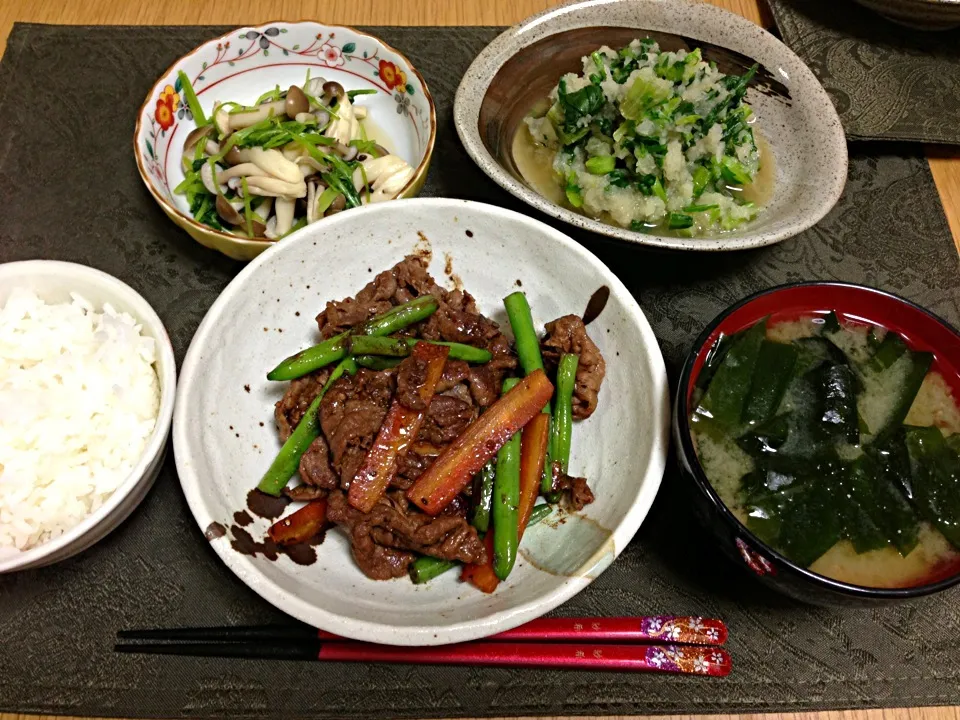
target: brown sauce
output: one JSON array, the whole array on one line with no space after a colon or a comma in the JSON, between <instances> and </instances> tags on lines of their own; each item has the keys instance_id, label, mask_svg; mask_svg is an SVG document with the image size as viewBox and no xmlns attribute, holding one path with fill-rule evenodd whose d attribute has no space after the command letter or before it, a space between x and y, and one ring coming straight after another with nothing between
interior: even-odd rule
<instances>
[{"instance_id":1,"label":"brown sauce","mask_svg":"<svg viewBox=\"0 0 960 720\"><path fill-rule=\"evenodd\" d=\"M257 489L252 489L247 496L247 508L256 516L267 519L274 519L279 517L290 503L290 499L284 496L276 497L263 493Z\"/></svg>"},{"instance_id":2,"label":"brown sauce","mask_svg":"<svg viewBox=\"0 0 960 720\"><path fill-rule=\"evenodd\" d=\"M609 286L603 285L595 291L588 302L582 317L583 323L588 325L599 316L605 307L609 299L610 291Z\"/></svg>"},{"instance_id":3,"label":"brown sauce","mask_svg":"<svg viewBox=\"0 0 960 720\"><path fill-rule=\"evenodd\" d=\"M286 555L295 563L302 566L313 564L317 558L316 551L312 543L301 543L287 546L279 545L268 537L258 542L246 529L234 524L229 530L232 536L231 547L236 551L242 554L252 556L261 555L271 561L275 561L282 555Z\"/></svg>"},{"instance_id":4,"label":"brown sauce","mask_svg":"<svg viewBox=\"0 0 960 720\"><path fill-rule=\"evenodd\" d=\"M242 527L245 527L249 525L254 521L247 511L239 511L234 514L234 523Z\"/></svg>"},{"instance_id":5,"label":"brown sauce","mask_svg":"<svg viewBox=\"0 0 960 720\"><path fill-rule=\"evenodd\" d=\"M226 533L226 529L223 524L216 522L211 522L206 529L203 536L209 541L217 539L224 536Z\"/></svg>"}]
</instances>

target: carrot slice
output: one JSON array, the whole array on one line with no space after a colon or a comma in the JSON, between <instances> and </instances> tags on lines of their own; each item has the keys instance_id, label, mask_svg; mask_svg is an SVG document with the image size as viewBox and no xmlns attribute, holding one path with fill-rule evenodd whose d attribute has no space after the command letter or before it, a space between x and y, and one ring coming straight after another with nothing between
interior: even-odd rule
<instances>
[{"instance_id":1,"label":"carrot slice","mask_svg":"<svg viewBox=\"0 0 960 720\"><path fill-rule=\"evenodd\" d=\"M494 592L500 582L493 569L494 550L493 545L493 532L488 532L484 539L487 557L487 562L483 564L468 564L464 566L461 575L461 581L469 582L482 591L489 594Z\"/></svg>"},{"instance_id":2,"label":"carrot slice","mask_svg":"<svg viewBox=\"0 0 960 720\"><path fill-rule=\"evenodd\" d=\"M324 498L312 501L289 516L278 521L269 528L268 535L274 542L280 545L288 545L307 542L317 534L326 525L327 499Z\"/></svg>"},{"instance_id":3,"label":"carrot slice","mask_svg":"<svg viewBox=\"0 0 960 720\"><path fill-rule=\"evenodd\" d=\"M550 434L550 416L542 413L533 418L523 429L521 443L520 478L520 499L518 509L518 530L521 538L530 518L539 493L546 451Z\"/></svg>"},{"instance_id":4,"label":"carrot slice","mask_svg":"<svg viewBox=\"0 0 960 720\"><path fill-rule=\"evenodd\" d=\"M397 459L404 454L417 437L426 411L416 411L403 407L395 397L373 444L367 454L364 463L352 480L348 494L348 504L365 513L370 512L385 492L396 471ZM410 355L426 362L426 372L424 381L417 390L420 397L427 406L433 396L449 352L449 347L418 342Z\"/></svg>"},{"instance_id":5,"label":"carrot slice","mask_svg":"<svg viewBox=\"0 0 960 720\"><path fill-rule=\"evenodd\" d=\"M408 499L430 515L437 515L462 491L480 469L502 446L510 437L539 413L552 396L554 387L542 370L537 370L527 376L514 388L494 403L451 444L418 479L407 492Z\"/></svg>"}]
</instances>

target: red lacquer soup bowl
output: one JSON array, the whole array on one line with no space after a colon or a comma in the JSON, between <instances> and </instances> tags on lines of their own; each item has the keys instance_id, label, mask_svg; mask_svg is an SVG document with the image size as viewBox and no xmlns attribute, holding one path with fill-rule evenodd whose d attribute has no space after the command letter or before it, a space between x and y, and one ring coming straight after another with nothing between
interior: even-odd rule
<instances>
[{"instance_id":1,"label":"red lacquer soup bowl","mask_svg":"<svg viewBox=\"0 0 960 720\"><path fill-rule=\"evenodd\" d=\"M813 282L780 286L751 296L732 306L712 321L697 339L683 366L674 406L673 427L678 459L685 486L699 520L718 540L721 548L732 560L768 586L798 599L818 604L845 605L866 605L914 598L945 590L960 583L960 562L946 562L932 568L920 583L908 587L880 588L849 584L813 572L795 563L762 541L742 524L724 503L708 479L698 458L691 432L689 419L697 380L711 349L723 335L732 335L769 316L768 325L835 312L842 323L878 325L900 334L911 350L931 352L935 356L931 369L940 373L951 389L955 403L960 397L960 333L939 317L903 298L873 288L843 283Z\"/></svg>"}]
</instances>

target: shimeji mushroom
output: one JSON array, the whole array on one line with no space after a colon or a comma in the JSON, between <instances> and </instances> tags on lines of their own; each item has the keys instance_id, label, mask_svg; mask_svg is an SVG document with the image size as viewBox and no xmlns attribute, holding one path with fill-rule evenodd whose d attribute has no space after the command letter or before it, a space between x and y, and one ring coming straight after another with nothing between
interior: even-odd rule
<instances>
[{"instance_id":1,"label":"shimeji mushroom","mask_svg":"<svg viewBox=\"0 0 960 720\"><path fill-rule=\"evenodd\" d=\"M248 176L247 181L247 187L251 194L289 199L302 198L306 196L306 185L301 176L298 183L289 183L273 177L263 176Z\"/></svg>"},{"instance_id":2,"label":"shimeji mushroom","mask_svg":"<svg viewBox=\"0 0 960 720\"><path fill-rule=\"evenodd\" d=\"M233 178L246 177L256 175L262 175L263 171L259 166L253 163L248 162L235 165L218 173L218 179L220 183L225 183Z\"/></svg>"},{"instance_id":3,"label":"shimeji mushroom","mask_svg":"<svg viewBox=\"0 0 960 720\"><path fill-rule=\"evenodd\" d=\"M232 131L248 127L271 117L286 113L286 99L279 100L262 103L252 110L229 113L222 105L218 105L214 113L214 122L222 137L229 135Z\"/></svg>"},{"instance_id":4,"label":"shimeji mushroom","mask_svg":"<svg viewBox=\"0 0 960 720\"><path fill-rule=\"evenodd\" d=\"M182 160L184 169L190 169L195 158L197 145L202 141L205 141L204 152L208 155L215 155L219 152L220 148L217 142L210 138L214 128L211 124L203 127L196 128L188 134L184 142Z\"/></svg>"},{"instance_id":5,"label":"shimeji mushroom","mask_svg":"<svg viewBox=\"0 0 960 720\"><path fill-rule=\"evenodd\" d=\"M265 150L259 147L249 147L235 152L231 151L225 159L232 163L234 159L239 163L252 163L259 167L263 172L288 183L297 183L301 181L301 174L296 164L284 157L283 153L275 149L269 149Z\"/></svg>"},{"instance_id":6,"label":"shimeji mushroom","mask_svg":"<svg viewBox=\"0 0 960 720\"><path fill-rule=\"evenodd\" d=\"M219 184L215 181L212 168L210 162L205 162L200 168L200 177L205 188L212 194L219 195L226 191L226 186L222 182Z\"/></svg>"},{"instance_id":7,"label":"shimeji mushroom","mask_svg":"<svg viewBox=\"0 0 960 720\"><path fill-rule=\"evenodd\" d=\"M289 232L294 223L295 205L295 200L282 197L278 197L275 202L275 215L277 220L275 231L279 237Z\"/></svg>"},{"instance_id":8,"label":"shimeji mushroom","mask_svg":"<svg viewBox=\"0 0 960 720\"><path fill-rule=\"evenodd\" d=\"M361 137L359 121L354 112L353 106L348 97L344 94L337 107L337 116L332 119L324 131L325 136L333 138L343 144L348 145L350 141Z\"/></svg>"},{"instance_id":9,"label":"shimeji mushroom","mask_svg":"<svg viewBox=\"0 0 960 720\"><path fill-rule=\"evenodd\" d=\"M361 202L379 202L397 197L414 176L414 170L400 158L390 154L379 145L362 153L350 142L363 137L360 121L368 116L367 108L354 105L341 83L314 77L301 87L292 86L281 96L251 108L229 109L240 107L234 103L214 104L211 124L191 131L184 142L182 161L185 173L192 183L184 183L188 194L198 192L198 179L215 200L215 209L223 224L239 234L277 239L292 231L298 213L305 213L307 224L347 209L347 196L340 191L322 211L319 205L321 196L329 199L332 192L321 176L331 172L335 178L348 171L337 157L354 166L358 160L362 167L354 170L352 178L344 177L330 182L347 182L351 180L361 196ZM332 141L325 149L332 157L329 163L317 159L318 154L298 139L299 131L293 123L282 124L287 118L312 128L308 132L320 132ZM289 134L292 139L281 147L260 147L249 141L261 127L252 128L259 123ZM234 132L249 127L249 131L233 138L229 139Z\"/></svg>"},{"instance_id":10,"label":"shimeji mushroom","mask_svg":"<svg viewBox=\"0 0 960 720\"><path fill-rule=\"evenodd\" d=\"M285 105L285 112L289 118L295 119L300 115L309 113L310 107L310 103L307 97L301 89L297 85L292 85L288 90L284 101Z\"/></svg>"},{"instance_id":11,"label":"shimeji mushroom","mask_svg":"<svg viewBox=\"0 0 960 720\"><path fill-rule=\"evenodd\" d=\"M362 162L363 172L358 168L354 171L353 180L355 188L359 191L364 187L364 174L366 177L366 183L371 189L369 194L362 194L362 202L376 203L396 198L414 175L414 170L401 158L395 155L386 155L381 157L367 159Z\"/></svg>"}]
</instances>

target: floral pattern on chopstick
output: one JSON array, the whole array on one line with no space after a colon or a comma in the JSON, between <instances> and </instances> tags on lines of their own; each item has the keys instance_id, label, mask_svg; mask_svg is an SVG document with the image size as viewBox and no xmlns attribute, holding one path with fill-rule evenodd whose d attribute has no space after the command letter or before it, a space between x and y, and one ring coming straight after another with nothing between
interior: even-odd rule
<instances>
[{"instance_id":1,"label":"floral pattern on chopstick","mask_svg":"<svg viewBox=\"0 0 960 720\"><path fill-rule=\"evenodd\" d=\"M654 616L643 618L641 630L652 639L660 639L674 643L700 643L704 636L715 642L723 642L727 634L727 630L723 623L717 620L698 617Z\"/></svg>"},{"instance_id":2,"label":"floral pattern on chopstick","mask_svg":"<svg viewBox=\"0 0 960 720\"><path fill-rule=\"evenodd\" d=\"M731 670L730 656L723 650L699 647L652 646L646 649L645 660L651 667L666 672L671 672L712 676L726 676Z\"/></svg>"}]
</instances>

